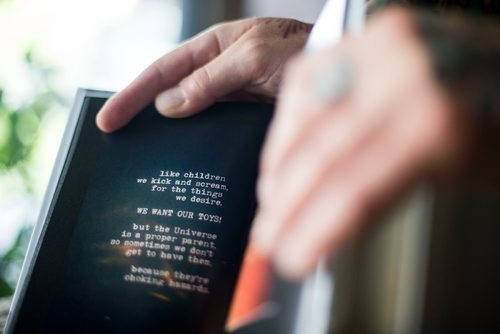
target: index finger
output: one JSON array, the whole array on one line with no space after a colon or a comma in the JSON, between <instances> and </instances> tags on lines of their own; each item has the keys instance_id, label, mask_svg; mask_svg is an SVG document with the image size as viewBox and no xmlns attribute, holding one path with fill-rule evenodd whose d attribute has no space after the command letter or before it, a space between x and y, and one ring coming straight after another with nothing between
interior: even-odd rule
<instances>
[{"instance_id":1,"label":"index finger","mask_svg":"<svg viewBox=\"0 0 500 334\"><path fill-rule=\"evenodd\" d=\"M234 23L209 30L187 42L173 51L161 57L142 72L136 79L120 92L109 99L98 113L96 119L97 126L104 132L112 132L127 124L133 117L154 100L159 93L176 84L187 75L220 54L227 44L231 43L225 35L230 28L231 36L236 37L237 28L231 27Z\"/></svg>"}]
</instances>

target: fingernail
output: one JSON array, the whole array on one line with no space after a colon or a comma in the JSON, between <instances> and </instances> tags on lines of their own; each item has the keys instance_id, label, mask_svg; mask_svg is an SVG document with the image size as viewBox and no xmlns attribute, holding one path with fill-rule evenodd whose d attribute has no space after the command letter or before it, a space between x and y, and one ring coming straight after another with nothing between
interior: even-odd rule
<instances>
[{"instance_id":1,"label":"fingernail","mask_svg":"<svg viewBox=\"0 0 500 334\"><path fill-rule=\"evenodd\" d=\"M171 115L177 113L178 109L186 100L182 89L178 86L175 87L167 90L158 95L155 100L155 105L157 109L161 114L166 115Z\"/></svg>"}]
</instances>

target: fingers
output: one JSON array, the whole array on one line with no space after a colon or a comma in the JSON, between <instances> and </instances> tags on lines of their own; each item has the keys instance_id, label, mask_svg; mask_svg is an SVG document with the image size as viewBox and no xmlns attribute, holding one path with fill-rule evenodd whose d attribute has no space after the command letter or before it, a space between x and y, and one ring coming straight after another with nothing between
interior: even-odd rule
<instances>
[{"instance_id":1,"label":"fingers","mask_svg":"<svg viewBox=\"0 0 500 334\"><path fill-rule=\"evenodd\" d=\"M199 63L204 61L206 56L194 59L192 55L195 48L199 46L213 48L212 44L198 43L195 45L187 44L164 56L152 64L135 79L131 84L108 100L97 116L97 124L102 131L111 132L125 125L141 110L154 100L155 96L165 88L175 83L188 73ZM203 37L213 39L210 35ZM213 50L205 50L209 52Z\"/></svg>"},{"instance_id":2,"label":"fingers","mask_svg":"<svg viewBox=\"0 0 500 334\"><path fill-rule=\"evenodd\" d=\"M310 94L311 87L317 86L318 77L333 77L338 68L340 50L336 48L330 48L327 53L319 53L300 57L289 63L287 73L282 92L284 92L271 129L262 158L263 170L269 170L280 165L280 161L286 159L291 149L300 144L303 138L307 136L325 121L324 114L330 114L337 123L346 117L352 111L352 106L346 105L344 97L335 103L335 108L331 109L331 104L324 101L324 97L317 94ZM343 43L343 51L350 46L351 40ZM292 96L301 98L288 98ZM343 132L343 128L338 129Z\"/></svg>"},{"instance_id":3,"label":"fingers","mask_svg":"<svg viewBox=\"0 0 500 334\"><path fill-rule=\"evenodd\" d=\"M311 25L288 19L277 19L255 18L221 24L202 34L161 58L150 66L135 80L121 92L109 99L97 116L97 124L101 130L108 132L114 131L126 124L142 109L154 100L159 112L168 117L184 117L199 111L216 101L236 97L246 100L268 100L275 97L281 82L283 65L292 56L302 49L311 27Z\"/></svg>"},{"instance_id":4,"label":"fingers","mask_svg":"<svg viewBox=\"0 0 500 334\"><path fill-rule=\"evenodd\" d=\"M382 124L372 134L368 134L351 153L333 161L328 170L314 178L314 188L303 198L299 209L293 214L279 216L275 219L282 220L282 227L279 233L275 236L272 256L280 272L291 278L297 279L312 271L322 255L333 253L351 236L362 228L362 224L370 221L382 206L415 179L417 171L421 169L427 149L413 131L410 135L397 125ZM277 188L283 189L281 195L291 191L286 186L290 180L281 181ZM320 161L310 161L310 170L322 169ZM303 170L308 167L301 166Z\"/></svg>"},{"instance_id":5,"label":"fingers","mask_svg":"<svg viewBox=\"0 0 500 334\"><path fill-rule=\"evenodd\" d=\"M301 210L300 204L317 186L316 182L325 164L311 164L320 157L328 157L333 143L346 143L346 140L337 140L335 131L322 131L322 127L334 127L341 133L348 134L345 130L349 130L348 124L342 118L337 116L338 112L333 112L322 103L318 103L311 94L305 93L312 82L310 69L313 68L311 58L318 58L315 56L303 57L291 62L283 90L286 94L280 102L263 151L261 165L260 179L258 184L259 212L255 220L252 232L252 237L258 249L263 253L269 255L289 218ZM327 136L317 136L320 131ZM276 196L278 187L280 187L278 196ZM305 154L296 154L300 152Z\"/></svg>"},{"instance_id":6,"label":"fingers","mask_svg":"<svg viewBox=\"0 0 500 334\"><path fill-rule=\"evenodd\" d=\"M335 171L343 161L350 159L370 143L380 131L384 131L384 124L382 118L377 122L370 122L362 121L358 115L352 114L347 117L339 117L337 113L330 113L323 116L316 124L312 124L307 136L298 135L291 140L296 143L293 147L287 147L288 155L282 158L274 168L270 170L263 169L260 181L268 191L262 191L258 194L262 200L260 203L261 213L255 223L254 232L259 240L260 250L266 253L270 252L285 225L300 211L307 198L316 192L323 182L326 175ZM280 189L280 196L274 196L276 192L268 193L274 189ZM302 140L295 140L298 136ZM352 131L357 126L357 131Z\"/></svg>"},{"instance_id":7,"label":"fingers","mask_svg":"<svg viewBox=\"0 0 500 334\"><path fill-rule=\"evenodd\" d=\"M288 23L295 23L299 26L303 26L296 21L283 19L278 21L262 19L257 19L252 27L239 39L218 56L197 69L185 78L176 86L168 89L160 94L155 101L157 109L163 114L170 117L183 117L188 116L212 104L217 100L224 99L237 93L242 93L251 94L263 99L275 96L281 80L281 75L284 63L301 49L307 36L307 30L301 30L297 27L297 34L287 39L280 34L280 29Z\"/></svg>"},{"instance_id":8,"label":"fingers","mask_svg":"<svg viewBox=\"0 0 500 334\"><path fill-rule=\"evenodd\" d=\"M263 212L262 223L273 226L271 230L266 230L273 246L269 252L280 272L293 279L302 278L314 268L322 255L334 252L368 220L396 193L414 179L424 161L425 155L429 148L414 131L410 132L397 123L385 123L361 135L355 134L348 140L361 145L351 145L347 153L341 156L330 158L322 156L312 159L307 149L298 149L293 153L294 157L281 165L281 172L274 175L275 181L274 191L262 199L266 211L267 205L282 208L271 213ZM325 133L331 132L335 128L326 126L307 139L304 148L313 146L326 137ZM298 186L302 186L301 191L294 191Z\"/></svg>"},{"instance_id":9,"label":"fingers","mask_svg":"<svg viewBox=\"0 0 500 334\"><path fill-rule=\"evenodd\" d=\"M171 52L157 60L144 71L128 86L108 100L98 114L96 121L98 126L102 131L109 132L114 131L128 123L137 113L153 101L159 93L176 84L183 78L197 68L207 63L221 53L221 49L226 47L243 31L249 27L250 22L244 21L239 21L216 27L203 33Z\"/></svg>"},{"instance_id":10,"label":"fingers","mask_svg":"<svg viewBox=\"0 0 500 334\"><path fill-rule=\"evenodd\" d=\"M457 137L452 128L453 120L448 103L434 83L427 55L410 31L390 35L398 27L391 26L367 35L337 49L325 50L322 56L309 56L293 64L285 83L276 116L265 144L258 187L259 210L252 233L253 246L274 260L276 267L288 278L301 279L316 266L320 257L335 251L387 206L397 200L400 193L436 165L432 161L453 151ZM315 84L322 75L332 76L328 69L342 51L354 64L353 84L345 100L321 101L316 94ZM397 49L381 46L396 45Z\"/></svg>"},{"instance_id":11,"label":"fingers","mask_svg":"<svg viewBox=\"0 0 500 334\"><path fill-rule=\"evenodd\" d=\"M155 103L156 107L161 114L170 117L183 117L191 115L212 104L217 100L234 92L240 91L255 79L256 75L252 64L255 62L251 56L256 51L249 49L249 46L241 42L236 42L227 49L221 54L206 64L198 68L183 79L175 86L164 91L156 97Z\"/></svg>"}]
</instances>

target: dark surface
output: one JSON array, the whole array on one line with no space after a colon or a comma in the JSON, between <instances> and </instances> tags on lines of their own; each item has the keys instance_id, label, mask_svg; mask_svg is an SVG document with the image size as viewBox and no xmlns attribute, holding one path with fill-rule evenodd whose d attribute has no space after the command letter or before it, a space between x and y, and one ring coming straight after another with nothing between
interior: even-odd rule
<instances>
[{"instance_id":1,"label":"dark surface","mask_svg":"<svg viewBox=\"0 0 500 334\"><path fill-rule=\"evenodd\" d=\"M255 208L255 185L259 152L272 111L271 105L229 103L219 104L194 117L181 120L166 119L158 115L152 107L144 111L125 128L112 135L103 134L96 129L94 122L95 114L105 99L87 99L76 137L63 173L64 181L60 183L46 221L48 225L30 280L23 286L25 293L21 304L17 305L17 320L14 333L66 332L79 333L137 333L162 330L177 333L218 333L222 330L241 262L249 228ZM130 216L135 224L146 223L197 228L203 231L217 233L220 237L213 267L209 270L200 268L199 274L209 276L211 280L209 295L182 293L172 289L125 283L122 278L131 264L169 268L174 265L159 259L140 259L126 258L109 245L109 239L130 225ZM183 203L182 209L223 215L225 224L199 226L195 222L155 220L150 216L139 217L136 213L137 207L181 208L177 202L164 196L159 196L137 185L136 179L142 177L149 179L162 170L169 170L209 172L227 177L228 192L225 196L223 208L203 206L201 211L198 203ZM174 269L189 271L194 269L178 263Z\"/></svg>"},{"instance_id":2,"label":"dark surface","mask_svg":"<svg viewBox=\"0 0 500 334\"><path fill-rule=\"evenodd\" d=\"M500 223L500 190L488 183L478 182L474 184L441 189L437 192L436 209L431 242L426 297L422 332L427 333L500 333L500 319L498 315L500 308L500 253L499 249Z\"/></svg>"}]
</instances>

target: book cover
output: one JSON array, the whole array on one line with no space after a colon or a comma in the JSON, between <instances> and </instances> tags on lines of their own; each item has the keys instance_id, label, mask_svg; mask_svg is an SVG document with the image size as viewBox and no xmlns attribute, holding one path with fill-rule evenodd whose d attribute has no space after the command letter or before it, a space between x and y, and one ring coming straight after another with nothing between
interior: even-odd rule
<instances>
[{"instance_id":1,"label":"book cover","mask_svg":"<svg viewBox=\"0 0 500 334\"><path fill-rule=\"evenodd\" d=\"M255 189L260 151L273 109L272 105L252 103L219 103L192 117L181 119L167 119L158 114L153 106L147 108L122 129L112 134L100 133L95 124L95 116L110 94L96 91L79 90L38 223L35 229L6 328L6 333L143 333L160 331L170 333L214 333L251 331L250 323L288 314L274 304L265 301L272 294L296 298L297 294L280 283L281 288L270 290L271 273L267 263L255 259L255 254L247 254L246 273L236 294L235 289L246 247L248 235L256 206ZM264 324L268 329L286 326L275 321L272 325Z\"/></svg>"}]
</instances>

